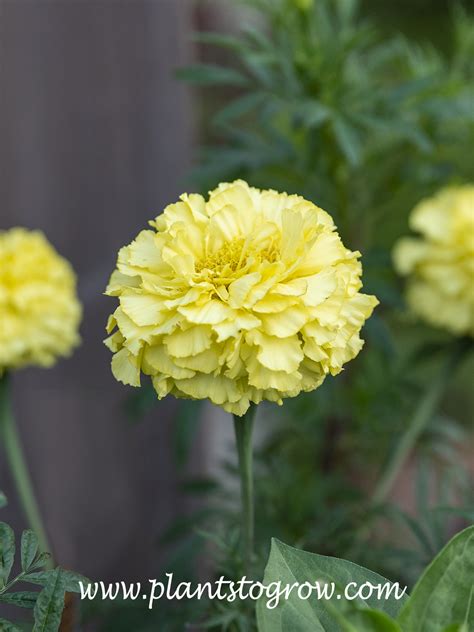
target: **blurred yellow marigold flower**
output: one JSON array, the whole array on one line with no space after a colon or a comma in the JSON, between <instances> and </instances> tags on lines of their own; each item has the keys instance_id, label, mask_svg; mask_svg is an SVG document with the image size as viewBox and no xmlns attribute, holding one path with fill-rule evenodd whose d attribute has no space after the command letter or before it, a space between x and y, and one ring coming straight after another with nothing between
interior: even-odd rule
<instances>
[{"instance_id":1,"label":"blurred yellow marigold flower","mask_svg":"<svg viewBox=\"0 0 474 632\"><path fill-rule=\"evenodd\" d=\"M163 214L150 223L154 230L143 230L132 243L120 250L116 269L111 278L105 294L119 297L120 304L108 321L108 333L115 331L105 342L113 352L112 370L118 381L135 386L140 385L140 371L151 376L155 390L160 398L170 393L178 397L210 400L237 415L243 415L250 404L268 400L282 403L282 399L319 387L327 374L339 374L344 363L356 356L363 345L359 331L377 303L375 297L359 293L361 270L358 253L344 248L330 215L302 197L252 188L243 180L219 185L206 200L200 195L182 195L179 202L168 206Z\"/></svg>"},{"instance_id":2,"label":"blurred yellow marigold flower","mask_svg":"<svg viewBox=\"0 0 474 632\"><path fill-rule=\"evenodd\" d=\"M58 254L48 242L41 232L26 230L22 228L14 228L7 231L0 231L0 375L4 369L19 368L28 365L51 366L58 356L68 355L79 342L78 327L81 316L81 307L76 296L76 282L74 273L69 263Z\"/></svg>"},{"instance_id":3,"label":"blurred yellow marigold flower","mask_svg":"<svg viewBox=\"0 0 474 632\"><path fill-rule=\"evenodd\" d=\"M407 291L407 301L411 309L430 324L445 328L457 335L474 335L474 184L444 189L431 198L421 201L412 212L410 219L410 227L421 234L420 238L410 237L402 238L396 245L394 251L394 264L400 274L409 276Z\"/></svg>"}]
</instances>

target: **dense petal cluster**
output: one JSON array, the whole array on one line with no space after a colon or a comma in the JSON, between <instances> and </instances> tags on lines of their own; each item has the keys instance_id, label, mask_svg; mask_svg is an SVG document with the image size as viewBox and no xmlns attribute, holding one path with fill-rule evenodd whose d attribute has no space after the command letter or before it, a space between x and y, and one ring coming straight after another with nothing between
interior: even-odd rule
<instances>
[{"instance_id":1,"label":"dense petal cluster","mask_svg":"<svg viewBox=\"0 0 474 632\"><path fill-rule=\"evenodd\" d=\"M150 376L159 398L171 393L179 397L209 400L238 416L244 414L250 404L268 400L278 402L318 387L328 373L338 374L346 362L357 355L364 343L359 336L360 329L377 303L375 297L360 293L361 277L360 253L344 248L331 218L326 212L299 196L252 188L242 181L218 185L206 201L201 195L182 195L179 202L168 206L151 224L153 230L143 230L132 243L120 250L116 267L105 293L119 298L119 305L109 320L107 345L113 352L112 369L116 378L126 384L139 386L141 372Z\"/></svg>"},{"instance_id":2,"label":"dense petal cluster","mask_svg":"<svg viewBox=\"0 0 474 632\"><path fill-rule=\"evenodd\" d=\"M400 274L408 276L407 301L412 311L432 325L444 328L457 335L474 335L474 184L444 189L431 198L421 201L412 212L410 219L410 227L419 233L420 237L408 237L400 239L394 250L394 264Z\"/></svg>"},{"instance_id":3,"label":"dense petal cluster","mask_svg":"<svg viewBox=\"0 0 474 632\"><path fill-rule=\"evenodd\" d=\"M18 368L28 365L51 366L58 356L68 355L79 342L78 327L81 316L81 308L76 295L76 282L74 273L69 263L59 255L49 243L41 232L25 230L19 227L6 231L0 231L0 374L6 369Z\"/></svg>"}]
</instances>

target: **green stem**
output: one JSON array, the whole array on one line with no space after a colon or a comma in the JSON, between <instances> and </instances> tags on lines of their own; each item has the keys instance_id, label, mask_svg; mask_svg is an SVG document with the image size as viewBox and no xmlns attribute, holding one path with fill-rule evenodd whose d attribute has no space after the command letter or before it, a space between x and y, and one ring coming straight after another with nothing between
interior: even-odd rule
<instances>
[{"instance_id":1,"label":"green stem","mask_svg":"<svg viewBox=\"0 0 474 632\"><path fill-rule=\"evenodd\" d=\"M469 346L463 338L454 344L452 351L448 356L439 373L429 384L416 409L413 416L380 478L372 496L372 503L376 505L383 502L391 490L395 481L415 446L418 439L436 412L446 389L450 376Z\"/></svg>"},{"instance_id":2,"label":"green stem","mask_svg":"<svg viewBox=\"0 0 474 632\"><path fill-rule=\"evenodd\" d=\"M41 517L23 452L19 435L15 423L10 400L10 387L8 374L4 373L3 377L0 377L0 431L11 473L15 483L22 507L30 527L38 538L40 551L52 553L41 518ZM52 567L52 558L49 559L48 567Z\"/></svg>"},{"instance_id":3,"label":"green stem","mask_svg":"<svg viewBox=\"0 0 474 632\"><path fill-rule=\"evenodd\" d=\"M242 530L243 558L246 572L250 575L253 556L254 538L254 509L253 486L253 465L252 432L254 419L256 410L256 406L252 404L247 412L241 417L234 415L234 425L238 456L238 461L240 477L242 508Z\"/></svg>"}]
</instances>

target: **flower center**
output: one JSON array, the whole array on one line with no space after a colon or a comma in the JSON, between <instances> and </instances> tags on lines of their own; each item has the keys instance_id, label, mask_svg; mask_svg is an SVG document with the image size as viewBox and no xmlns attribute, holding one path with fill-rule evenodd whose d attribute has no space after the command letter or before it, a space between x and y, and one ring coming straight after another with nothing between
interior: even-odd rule
<instances>
[{"instance_id":1,"label":"flower center","mask_svg":"<svg viewBox=\"0 0 474 632\"><path fill-rule=\"evenodd\" d=\"M245 238L238 238L223 244L217 251L208 253L201 261L196 262L195 268L196 272L214 281L217 280L224 283L233 281L238 273L242 274L248 272L256 263L257 265L265 261L270 262L274 262L278 260L280 253L279 247L272 241L263 247L252 243L251 237Z\"/></svg>"}]
</instances>

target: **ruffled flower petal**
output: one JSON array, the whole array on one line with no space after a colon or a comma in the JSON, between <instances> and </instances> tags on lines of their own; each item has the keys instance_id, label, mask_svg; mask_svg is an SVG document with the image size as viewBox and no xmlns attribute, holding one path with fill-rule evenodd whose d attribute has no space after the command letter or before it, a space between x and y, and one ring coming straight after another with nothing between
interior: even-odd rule
<instances>
[{"instance_id":1,"label":"ruffled flower petal","mask_svg":"<svg viewBox=\"0 0 474 632\"><path fill-rule=\"evenodd\" d=\"M59 255L40 232L26 230L22 228L14 228L7 231L0 231L0 376L5 369L14 369L32 365L49 367L54 364L58 357L69 355L80 342L78 331L82 310L76 294L76 277L69 263ZM121 280L114 274L109 285L110 294L121 295ZM120 339L116 336L109 344L114 352L120 349ZM117 323L113 320L111 331Z\"/></svg>"},{"instance_id":2,"label":"ruffled flower petal","mask_svg":"<svg viewBox=\"0 0 474 632\"><path fill-rule=\"evenodd\" d=\"M256 189L239 180L233 183L222 183L205 199L197 195L184 195L150 223L154 230L143 231L131 245L120 250L116 269L105 292L118 298L120 305L109 320L106 344L113 353L113 372L124 383L138 385L140 371L151 376L158 398L171 394L177 397L207 399L236 415L243 415L251 403L257 404L265 400L281 404L284 398L317 388L328 374L338 374L346 362L355 357L363 344L358 333L377 303L375 298L360 293L361 277L360 253L347 250L342 243L331 218L326 212L299 196Z\"/></svg>"},{"instance_id":3,"label":"ruffled flower petal","mask_svg":"<svg viewBox=\"0 0 474 632\"><path fill-rule=\"evenodd\" d=\"M394 247L393 258L395 267L401 275L408 276L407 293L407 303L413 312L432 325L444 328L456 335L467 335L474 336L474 184L444 189L431 198L425 199L416 206L410 217L410 226L421 234L421 238L407 237L400 239Z\"/></svg>"}]
</instances>

